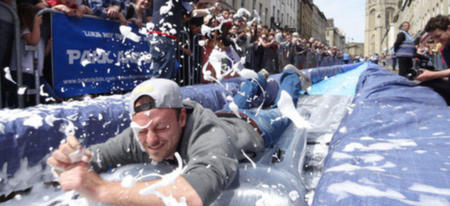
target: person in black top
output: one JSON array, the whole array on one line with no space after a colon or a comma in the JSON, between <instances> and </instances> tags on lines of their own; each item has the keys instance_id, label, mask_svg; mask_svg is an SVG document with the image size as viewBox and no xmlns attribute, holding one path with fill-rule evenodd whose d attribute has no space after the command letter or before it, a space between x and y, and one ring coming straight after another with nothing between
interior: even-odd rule
<instances>
[{"instance_id":1,"label":"person in black top","mask_svg":"<svg viewBox=\"0 0 450 206\"><path fill-rule=\"evenodd\" d=\"M436 71L432 71L425 69L421 68L419 74L416 78L416 80L421 81L420 85L430 87L442 96L445 100L450 107L450 83L449 79L450 75L450 67L444 70ZM439 15L432 18L428 21L424 31L429 33L434 41L442 43L444 45L444 49L442 55L447 65L450 65L450 40L449 42L450 34L450 21L448 17L443 15Z\"/></svg>"},{"instance_id":2,"label":"person in black top","mask_svg":"<svg viewBox=\"0 0 450 206\"><path fill-rule=\"evenodd\" d=\"M182 21L185 15L193 17L202 17L212 13L217 9L215 6L205 9L194 9L188 0L180 0L176 1L168 0L153 0L152 25L149 32L150 36L149 44L152 57L152 63L150 67L153 72L153 77L165 78L170 79L176 77L176 71L175 65L177 45L177 36L182 27Z\"/></svg>"}]
</instances>

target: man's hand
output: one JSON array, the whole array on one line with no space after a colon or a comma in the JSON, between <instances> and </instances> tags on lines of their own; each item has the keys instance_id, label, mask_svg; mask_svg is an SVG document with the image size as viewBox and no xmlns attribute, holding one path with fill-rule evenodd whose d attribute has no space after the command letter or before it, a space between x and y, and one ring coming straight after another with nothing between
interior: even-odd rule
<instances>
[{"instance_id":1,"label":"man's hand","mask_svg":"<svg viewBox=\"0 0 450 206\"><path fill-rule=\"evenodd\" d=\"M433 72L429 70L425 69L419 69L419 75L414 79L420 81L424 81L431 80L436 78Z\"/></svg>"},{"instance_id":2,"label":"man's hand","mask_svg":"<svg viewBox=\"0 0 450 206\"><path fill-rule=\"evenodd\" d=\"M75 16L78 18L82 18L84 14L83 10L79 9L76 9L75 12Z\"/></svg>"},{"instance_id":3,"label":"man's hand","mask_svg":"<svg viewBox=\"0 0 450 206\"><path fill-rule=\"evenodd\" d=\"M78 161L74 161L74 155L78 152L84 151L83 155L82 153L81 161L87 162L91 159L92 153L88 150L83 150L83 149L79 142L75 137L71 136L66 139L66 141L60 144L58 149L53 152L50 158L47 159L47 164L55 168L55 171L58 175L63 171L75 166Z\"/></svg>"},{"instance_id":4,"label":"man's hand","mask_svg":"<svg viewBox=\"0 0 450 206\"><path fill-rule=\"evenodd\" d=\"M120 8L120 7L116 5L112 5L114 6L111 6L106 9L107 15L110 18L115 19L119 18Z\"/></svg>"},{"instance_id":5,"label":"man's hand","mask_svg":"<svg viewBox=\"0 0 450 206\"><path fill-rule=\"evenodd\" d=\"M139 28L143 26L142 21L138 18L130 18L129 21L133 23L139 27Z\"/></svg>"},{"instance_id":6,"label":"man's hand","mask_svg":"<svg viewBox=\"0 0 450 206\"><path fill-rule=\"evenodd\" d=\"M68 191L74 190L78 192L81 196L85 197L90 200L95 202L99 202L101 198L101 187L106 186L106 181L99 177L99 175L93 171L90 171L90 165L85 162L78 162L70 169L61 173L58 180L63 190Z\"/></svg>"},{"instance_id":7,"label":"man's hand","mask_svg":"<svg viewBox=\"0 0 450 206\"><path fill-rule=\"evenodd\" d=\"M84 13L82 14L86 14L90 15L94 13L93 12L92 9L91 9L85 5L79 5L79 9Z\"/></svg>"},{"instance_id":8,"label":"man's hand","mask_svg":"<svg viewBox=\"0 0 450 206\"><path fill-rule=\"evenodd\" d=\"M59 11L60 11L64 13L69 16L74 16L75 14L75 10L70 8L63 4L58 4L60 5L57 5L51 8L56 10Z\"/></svg>"}]
</instances>

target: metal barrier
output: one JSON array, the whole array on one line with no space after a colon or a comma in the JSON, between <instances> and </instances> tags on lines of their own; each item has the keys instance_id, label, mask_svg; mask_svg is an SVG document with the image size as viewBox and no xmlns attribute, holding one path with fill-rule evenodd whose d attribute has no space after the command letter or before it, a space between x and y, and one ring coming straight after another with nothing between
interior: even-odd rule
<instances>
[{"instance_id":1,"label":"metal barrier","mask_svg":"<svg viewBox=\"0 0 450 206\"><path fill-rule=\"evenodd\" d=\"M191 77L191 85L197 84L201 84L202 74L203 52L203 47L198 44L203 36L202 34L197 34L191 39L193 39L192 50L193 52L192 59L193 57L192 66L193 75Z\"/></svg>"},{"instance_id":2,"label":"metal barrier","mask_svg":"<svg viewBox=\"0 0 450 206\"><path fill-rule=\"evenodd\" d=\"M38 69L40 67L37 65L38 61L34 61L38 58L38 53L37 48L36 46L32 46L26 45L25 47L25 51L29 51L33 52L33 63L32 67L34 79L34 89L28 87L25 93L27 95L35 95L35 104L39 104L40 102L40 77Z\"/></svg>"},{"instance_id":3,"label":"metal barrier","mask_svg":"<svg viewBox=\"0 0 450 206\"><path fill-rule=\"evenodd\" d=\"M181 86L198 84L201 83L202 75L202 65L204 56L203 53L203 46L199 42L204 35L198 34L191 36L187 31L182 31L178 33L179 42L179 46L186 48L191 50L191 55L187 55L183 54L182 50L178 48L177 55L177 59L180 64L180 68L176 77L178 82ZM322 66L328 66L338 64L340 64L335 57L327 56L322 56L314 51L308 51L301 60L300 64L305 66L303 68L310 68ZM298 62L294 58L289 59L288 55L291 48L286 46L279 49L276 53L282 55L277 57L278 61L276 65L294 64ZM40 97L39 78L38 74L35 74L35 90L29 90L26 94L36 94L36 102L39 102ZM20 68L19 62L18 65L17 76L19 89L23 86L22 68ZM37 15L43 15L49 13L63 13L52 9L44 9L39 11ZM23 107L24 105L23 95L19 95L19 107ZM257 62L254 62L256 58L252 58L250 62L250 67L254 68ZM86 17L96 19L105 19L92 15L83 15ZM20 62L20 49L16 49L18 57L16 61ZM18 31L18 27L16 25L16 38L20 39ZM18 26L17 14L15 17L15 22ZM0 104L2 103L3 99L0 95ZM18 41L16 41L16 46L19 46ZM7 4L0 2L2 6ZM259 67L254 69L260 69Z\"/></svg>"},{"instance_id":4,"label":"metal barrier","mask_svg":"<svg viewBox=\"0 0 450 206\"><path fill-rule=\"evenodd\" d=\"M191 82L190 79L191 74L193 73L191 67L191 55L188 55L184 54L182 48L186 49L190 49L191 42L190 41L190 37L189 33L185 31L181 31L178 34L179 43L178 41L179 48L177 51L177 59L180 64L179 66L179 70L177 76L177 81L180 86L190 85Z\"/></svg>"},{"instance_id":5,"label":"metal barrier","mask_svg":"<svg viewBox=\"0 0 450 206\"><path fill-rule=\"evenodd\" d=\"M16 12L12 6L2 1L0 1L0 7L4 8L12 17L15 31L15 44L12 46L15 47L16 62L17 76L17 85L20 89L23 85L22 71L21 64L20 45L21 41L20 34L20 24L18 16ZM18 107L23 109L24 105L24 99L23 95L19 94L18 97ZM4 107L3 106L3 101L0 106ZM0 100L4 101L3 100L3 98L0 98Z\"/></svg>"},{"instance_id":6,"label":"metal barrier","mask_svg":"<svg viewBox=\"0 0 450 206\"><path fill-rule=\"evenodd\" d=\"M187 31L181 31L179 35L179 43L181 47L191 50L191 55L186 55L180 50L178 50L177 58L180 64L180 69L177 78L178 83L182 86L189 85L193 85L201 83L201 76L203 56L203 52L202 46L199 45L199 42L204 35L198 34L191 36Z\"/></svg>"}]
</instances>

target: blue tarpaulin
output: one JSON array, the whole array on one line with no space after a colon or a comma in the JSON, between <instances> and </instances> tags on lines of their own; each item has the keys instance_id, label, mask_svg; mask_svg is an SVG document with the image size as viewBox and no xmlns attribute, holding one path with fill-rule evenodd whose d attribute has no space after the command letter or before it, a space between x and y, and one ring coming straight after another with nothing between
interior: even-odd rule
<instances>
[{"instance_id":1,"label":"blue tarpaulin","mask_svg":"<svg viewBox=\"0 0 450 206\"><path fill-rule=\"evenodd\" d=\"M323 80L316 83L314 85L308 93L312 95L333 95L350 96L354 96L358 79L361 74L368 66L367 64L362 64L354 69L349 71L337 74L333 76L324 76Z\"/></svg>"},{"instance_id":2,"label":"blue tarpaulin","mask_svg":"<svg viewBox=\"0 0 450 206\"><path fill-rule=\"evenodd\" d=\"M431 89L418 86L404 78L393 74L375 65L371 64L360 76L352 106L333 137L323 170L323 174L316 189L313 206L327 205L450 205L450 129L450 110L443 99Z\"/></svg>"}]
</instances>

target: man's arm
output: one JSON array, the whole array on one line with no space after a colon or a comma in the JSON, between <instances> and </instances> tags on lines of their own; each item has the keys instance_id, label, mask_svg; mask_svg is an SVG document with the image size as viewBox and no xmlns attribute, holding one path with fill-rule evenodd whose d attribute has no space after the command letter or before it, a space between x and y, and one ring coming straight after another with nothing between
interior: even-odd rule
<instances>
[{"instance_id":1,"label":"man's arm","mask_svg":"<svg viewBox=\"0 0 450 206\"><path fill-rule=\"evenodd\" d=\"M80 163L75 167L60 174L59 180L61 188L67 191L74 190L78 192L81 195L93 201L116 205L144 205L166 205L167 201L174 201L174 197L178 203L185 200L188 205L202 205L202 200L192 187L184 178L180 176L173 182L167 185L159 187L150 194L141 195L140 191L162 180L155 180L142 182L138 182L134 185L126 188L122 186L120 182L108 182L99 177L97 173L90 171L89 165L85 163Z\"/></svg>"},{"instance_id":2,"label":"man's arm","mask_svg":"<svg viewBox=\"0 0 450 206\"><path fill-rule=\"evenodd\" d=\"M432 71L425 69L420 69L421 73L421 74L416 77L416 80L421 81L426 81L441 78L449 77L450 75L450 68L447 69L438 71Z\"/></svg>"}]
</instances>

